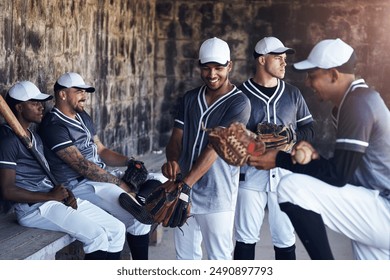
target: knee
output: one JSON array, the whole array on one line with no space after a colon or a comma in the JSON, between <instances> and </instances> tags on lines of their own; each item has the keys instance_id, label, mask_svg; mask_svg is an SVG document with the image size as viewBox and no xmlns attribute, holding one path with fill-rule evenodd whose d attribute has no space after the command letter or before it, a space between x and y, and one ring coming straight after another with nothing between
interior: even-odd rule
<instances>
[{"instance_id":1,"label":"knee","mask_svg":"<svg viewBox=\"0 0 390 280\"><path fill-rule=\"evenodd\" d=\"M113 238L115 242L116 243L120 243L124 244L125 243L126 235L126 228L124 224L118 220L118 224L117 227L114 228L115 232L113 234L115 238Z\"/></svg>"}]
</instances>

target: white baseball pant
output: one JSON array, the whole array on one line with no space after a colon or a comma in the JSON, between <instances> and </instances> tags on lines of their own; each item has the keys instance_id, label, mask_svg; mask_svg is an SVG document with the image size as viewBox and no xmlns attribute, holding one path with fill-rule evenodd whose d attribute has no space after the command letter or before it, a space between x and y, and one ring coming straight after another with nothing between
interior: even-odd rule
<instances>
[{"instance_id":1,"label":"white baseball pant","mask_svg":"<svg viewBox=\"0 0 390 280\"><path fill-rule=\"evenodd\" d=\"M248 244L252 244L257 243L260 239L260 232L263 222L265 214L265 207L268 206L268 217L273 245L280 248L286 248L294 245L296 240L293 227L290 220L286 214L281 210L277 201L277 196L275 192L257 191L243 188L239 188L237 201L234 231L235 231L235 240L241 242Z\"/></svg>"},{"instance_id":2,"label":"white baseball pant","mask_svg":"<svg viewBox=\"0 0 390 280\"><path fill-rule=\"evenodd\" d=\"M90 253L99 250L113 253L122 251L125 241L125 227L123 223L98 207L87 201L78 198L77 201L78 206L77 210L67 206L60 202L56 201L49 201L41 205L37 210L26 216L22 217L19 221L20 224L27 227L33 227L56 231L66 232L78 240L83 243L83 248L85 253Z\"/></svg>"},{"instance_id":3,"label":"white baseball pant","mask_svg":"<svg viewBox=\"0 0 390 280\"><path fill-rule=\"evenodd\" d=\"M222 212L207 214L195 214L188 218L187 223L180 228L175 228L174 233L174 237L177 259L182 260L202 260L202 240L209 260L232 260L233 244L233 233L234 211L225 211L227 212Z\"/></svg>"},{"instance_id":4,"label":"white baseball pant","mask_svg":"<svg viewBox=\"0 0 390 280\"><path fill-rule=\"evenodd\" d=\"M120 194L124 192L124 190L114 184L108 183L97 182L85 180L74 186L72 190L75 196L87 200L105 210L124 223L126 227L128 233L135 235L144 235L150 233L151 225L143 224L133 217L129 212L122 208L120 204L118 199Z\"/></svg>"},{"instance_id":5,"label":"white baseball pant","mask_svg":"<svg viewBox=\"0 0 390 280\"><path fill-rule=\"evenodd\" d=\"M356 259L371 259L390 260L390 201L379 195L379 191L348 184L343 187L335 187L313 177L306 175L293 173L282 178L277 189L279 203L288 202L317 213L321 215L325 225L334 231L344 235L351 239L354 255Z\"/></svg>"}]
</instances>

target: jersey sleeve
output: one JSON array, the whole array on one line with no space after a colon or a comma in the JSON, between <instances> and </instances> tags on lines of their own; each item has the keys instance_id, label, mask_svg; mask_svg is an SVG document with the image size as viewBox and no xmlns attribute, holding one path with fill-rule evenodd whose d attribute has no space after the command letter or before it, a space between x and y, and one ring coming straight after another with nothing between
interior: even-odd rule
<instances>
[{"instance_id":1,"label":"jersey sleeve","mask_svg":"<svg viewBox=\"0 0 390 280\"><path fill-rule=\"evenodd\" d=\"M233 122L238 122L242 123L246 125L248 123L250 116L251 109L251 105L249 100L241 91L236 97L234 101L225 115L222 119L220 126L226 127L228 126Z\"/></svg>"},{"instance_id":2,"label":"jersey sleeve","mask_svg":"<svg viewBox=\"0 0 390 280\"><path fill-rule=\"evenodd\" d=\"M48 125L44 127L45 133L45 135L43 139L44 143L48 148L54 152L56 152L65 148L73 145L73 141L71 137L67 128L60 124L54 124L54 123Z\"/></svg>"},{"instance_id":3,"label":"jersey sleeve","mask_svg":"<svg viewBox=\"0 0 390 280\"><path fill-rule=\"evenodd\" d=\"M181 97L176 103L173 113L172 113L174 117L174 127L176 128L183 129L184 127L184 107L185 109L184 97Z\"/></svg>"},{"instance_id":4,"label":"jersey sleeve","mask_svg":"<svg viewBox=\"0 0 390 280\"><path fill-rule=\"evenodd\" d=\"M338 120L338 126L336 138L336 144L335 148L341 150L355 151L356 152L364 153L369 143L369 139L373 126L374 115L371 109L368 107L363 98L355 98L351 92L351 96L347 96L349 102L342 107ZM356 108L365 108L361 110L356 110Z\"/></svg>"},{"instance_id":5,"label":"jersey sleeve","mask_svg":"<svg viewBox=\"0 0 390 280\"><path fill-rule=\"evenodd\" d=\"M299 90L297 88L297 115L296 117L297 127L306 125L307 124L313 122L313 118L311 113L310 112L305 100Z\"/></svg>"},{"instance_id":6,"label":"jersey sleeve","mask_svg":"<svg viewBox=\"0 0 390 280\"><path fill-rule=\"evenodd\" d=\"M0 146L0 168L5 169L16 169L17 164L18 154L20 148L19 145L20 141L15 137L1 135Z\"/></svg>"}]
</instances>

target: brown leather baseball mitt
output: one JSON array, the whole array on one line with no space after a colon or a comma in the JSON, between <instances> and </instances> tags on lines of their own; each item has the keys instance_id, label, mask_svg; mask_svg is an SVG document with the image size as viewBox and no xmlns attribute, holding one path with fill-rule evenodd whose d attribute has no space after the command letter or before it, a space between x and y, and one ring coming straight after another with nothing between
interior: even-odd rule
<instances>
[{"instance_id":1,"label":"brown leather baseball mitt","mask_svg":"<svg viewBox=\"0 0 390 280\"><path fill-rule=\"evenodd\" d=\"M209 139L209 143L221 158L225 160L228 164L236 166L243 166L251 155L262 155L265 151L265 145L256 134L246 129L246 126L242 123L238 122L234 122L227 127L205 128L202 129L208 132Z\"/></svg>"},{"instance_id":2,"label":"brown leather baseball mitt","mask_svg":"<svg viewBox=\"0 0 390 280\"><path fill-rule=\"evenodd\" d=\"M187 220L190 214L191 204L190 194L191 192L191 188L181 180L175 181L167 181L149 195L145 201L145 208L150 214L152 216L155 223L161 223L165 227L171 227L171 228L183 226Z\"/></svg>"},{"instance_id":3,"label":"brown leather baseball mitt","mask_svg":"<svg viewBox=\"0 0 390 280\"><path fill-rule=\"evenodd\" d=\"M276 149L285 151L289 151L296 142L296 138L294 130L291 126L279 125L267 122L262 122L257 125L257 132L259 137L261 141L265 143L266 149Z\"/></svg>"}]
</instances>

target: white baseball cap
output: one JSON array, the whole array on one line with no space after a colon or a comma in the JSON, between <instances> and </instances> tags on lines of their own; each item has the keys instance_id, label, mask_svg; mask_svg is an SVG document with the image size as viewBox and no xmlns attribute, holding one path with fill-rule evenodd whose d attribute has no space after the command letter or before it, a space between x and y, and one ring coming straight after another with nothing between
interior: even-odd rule
<instances>
[{"instance_id":1,"label":"white baseball cap","mask_svg":"<svg viewBox=\"0 0 390 280\"><path fill-rule=\"evenodd\" d=\"M10 88L7 94L12 98L16 100L21 101L36 100L45 101L49 100L53 98L53 96L43 93L31 82L29 81L20 81L22 82L18 82Z\"/></svg>"},{"instance_id":2,"label":"white baseball cap","mask_svg":"<svg viewBox=\"0 0 390 280\"><path fill-rule=\"evenodd\" d=\"M230 50L228 44L224 41L216 37L205 40L202 44L199 51L199 60L200 64L213 63L217 63L223 65L227 65L227 64L230 60Z\"/></svg>"},{"instance_id":3,"label":"white baseball cap","mask_svg":"<svg viewBox=\"0 0 390 280\"><path fill-rule=\"evenodd\" d=\"M64 74L57 80L55 87L55 91L57 87L58 88L74 88L85 89L85 91L90 92L94 92L95 88L89 85L85 84L85 83L83 79L79 74L72 72L68 72Z\"/></svg>"},{"instance_id":4,"label":"white baseball cap","mask_svg":"<svg viewBox=\"0 0 390 280\"><path fill-rule=\"evenodd\" d=\"M280 54L285 53L290 54L294 54L295 50L291 48L285 47L284 45L278 38L274 37L265 37L256 43L255 50L253 51L259 55L263 55L271 53Z\"/></svg>"},{"instance_id":5,"label":"white baseball cap","mask_svg":"<svg viewBox=\"0 0 390 280\"><path fill-rule=\"evenodd\" d=\"M310 53L307 59L303 61L292 64L296 70L305 70L317 68L325 69L329 69L341 66L349 61L351 57L354 52L353 48L338 38L339 39L329 39L323 40L316 44Z\"/></svg>"}]
</instances>

